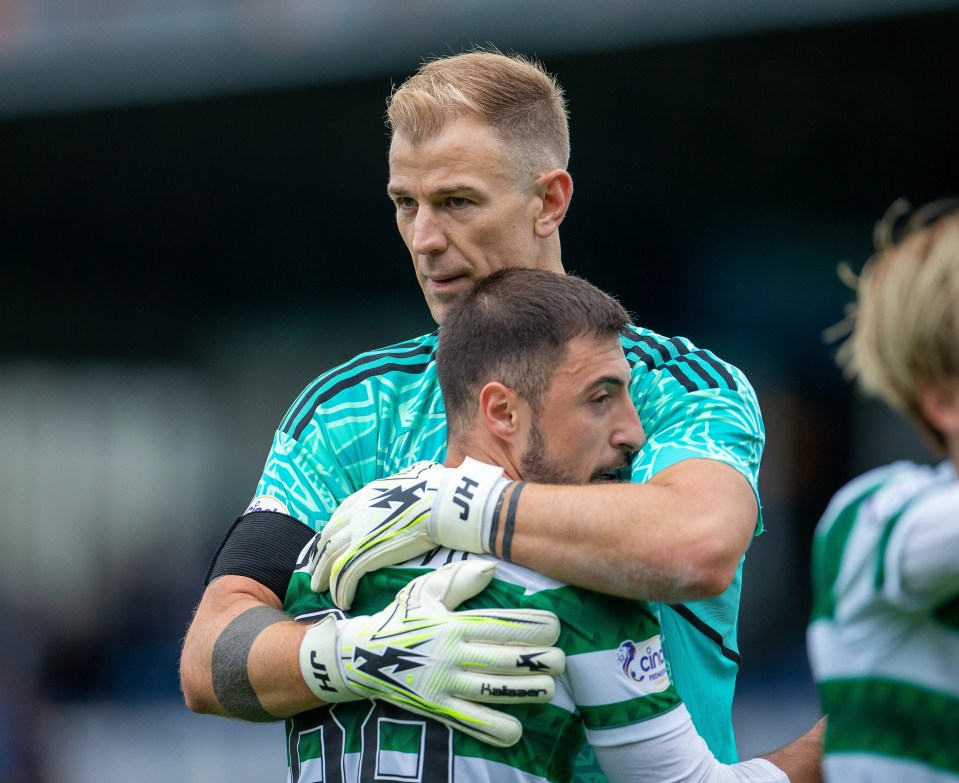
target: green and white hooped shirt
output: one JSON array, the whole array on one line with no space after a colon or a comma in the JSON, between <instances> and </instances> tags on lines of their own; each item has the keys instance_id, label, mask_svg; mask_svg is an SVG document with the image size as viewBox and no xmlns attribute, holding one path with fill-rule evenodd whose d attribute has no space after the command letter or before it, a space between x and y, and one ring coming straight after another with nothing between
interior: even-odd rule
<instances>
[{"instance_id":1,"label":"green and white hooped shirt","mask_svg":"<svg viewBox=\"0 0 959 783\"><path fill-rule=\"evenodd\" d=\"M807 636L809 659L828 721L824 757L825 778L834 783L942 783L959 781L959 482L951 462L932 467L901 461L869 472L838 491L817 527L813 545L813 610Z\"/></svg>"}]
</instances>

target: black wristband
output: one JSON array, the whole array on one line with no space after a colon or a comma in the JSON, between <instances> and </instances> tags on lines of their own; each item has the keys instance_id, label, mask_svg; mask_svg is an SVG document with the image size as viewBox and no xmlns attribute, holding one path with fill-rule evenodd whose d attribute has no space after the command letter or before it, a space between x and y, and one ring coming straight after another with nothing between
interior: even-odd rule
<instances>
[{"instance_id":1,"label":"black wristband","mask_svg":"<svg viewBox=\"0 0 959 783\"><path fill-rule=\"evenodd\" d=\"M489 553L495 554L496 550L496 542L498 534L501 511L507 488L511 485L507 484L500 493L496 501L493 512L487 545Z\"/></svg>"},{"instance_id":2,"label":"black wristband","mask_svg":"<svg viewBox=\"0 0 959 783\"><path fill-rule=\"evenodd\" d=\"M504 523L502 551L500 557L507 562L512 562L511 555L511 547L515 524L515 518L517 506L520 494L525 486L525 482L517 481L510 498Z\"/></svg>"}]
</instances>

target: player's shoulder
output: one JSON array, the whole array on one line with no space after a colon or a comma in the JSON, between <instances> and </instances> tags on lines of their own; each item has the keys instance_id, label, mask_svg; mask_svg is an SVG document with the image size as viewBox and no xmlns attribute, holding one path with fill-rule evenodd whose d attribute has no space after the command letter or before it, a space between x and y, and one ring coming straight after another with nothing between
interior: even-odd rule
<instances>
[{"instance_id":1,"label":"player's shoulder","mask_svg":"<svg viewBox=\"0 0 959 783\"><path fill-rule=\"evenodd\" d=\"M359 390L378 384L394 389L404 388L411 383L416 384L421 377L429 373L433 363L438 332L434 331L411 339L361 353L325 372L316 378L302 391L288 411L281 425L282 430L292 433L299 428L322 406L340 402L349 403L357 394ZM363 400L370 396L363 390L358 393Z\"/></svg>"},{"instance_id":2,"label":"player's shoulder","mask_svg":"<svg viewBox=\"0 0 959 783\"><path fill-rule=\"evenodd\" d=\"M687 391L714 389L733 391L747 390L751 388L743 372L738 368L709 350L698 346L689 339L681 336L667 336L637 325L629 325L621 337L624 352L635 376L660 375L675 380Z\"/></svg>"},{"instance_id":3,"label":"player's shoulder","mask_svg":"<svg viewBox=\"0 0 959 783\"><path fill-rule=\"evenodd\" d=\"M884 493L892 496L888 502L891 514L906 511L911 515L917 514L921 517L928 506L940 505L944 502L949 508L954 508L957 489L959 489L955 467L951 461L947 460L937 465L909 462L901 463L897 479Z\"/></svg>"},{"instance_id":4,"label":"player's shoulder","mask_svg":"<svg viewBox=\"0 0 959 783\"><path fill-rule=\"evenodd\" d=\"M909 460L900 460L875 467L855 477L842 486L832 497L825 510L817 532L821 535L833 528L837 520L847 519L850 523L858 516L861 508L867 508L871 519L878 520L887 519L896 514L927 491L942 482L943 469Z\"/></svg>"}]
</instances>

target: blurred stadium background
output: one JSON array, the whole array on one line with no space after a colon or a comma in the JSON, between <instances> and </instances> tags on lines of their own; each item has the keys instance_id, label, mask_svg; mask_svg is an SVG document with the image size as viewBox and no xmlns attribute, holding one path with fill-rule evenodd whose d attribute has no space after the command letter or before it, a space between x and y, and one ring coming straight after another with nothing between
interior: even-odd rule
<instances>
[{"instance_id":1,"label":"blurred stadium background","mask_svg":"<svg viewBox=\"0 0 959 783\"><path fill-rule=\"evenodd\" d=\"M6 281L0 340L0 783L280 781L285 771L281 729L190 715L180 701L176 668L179 644L215 544L252 495L275 426L299 390L318 373L357 352L432 329L386 200L385 96L426 57L487 43L539 57L564 82L571 107L576 198L562 231L566 266L619 296L645 326L688 337L742 366L757 386L769 434L762 483L767 530L747 558L740 641L744 661L735 715L742 754L770 750L806 728L818 714L804 653L809 539L830 492L858 471L896 456L929 457L910 431L844 386L820 332L840 319L848 295L834 272L838 263L867 257L873 221L899 196L917 203L959 191L959 109L954 78L959 69L959 3L928 0L651 0L644 2L270 0L4 0L0 5L0 257Z\"/></svg>"}]
</instances>

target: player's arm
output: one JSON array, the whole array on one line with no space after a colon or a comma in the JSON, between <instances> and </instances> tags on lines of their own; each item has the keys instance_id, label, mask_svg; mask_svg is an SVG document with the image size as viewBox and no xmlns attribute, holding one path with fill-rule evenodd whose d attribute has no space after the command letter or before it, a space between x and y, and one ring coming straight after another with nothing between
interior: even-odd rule
<instances>
[{"instance_id":1,"label":"player's arm","mask_svg":"<svg viewBox=\"0 0 959 783\"><path fill-rule=\"evenodd\" d=\"M632 392L648 440L633 461L632 482L612 485L523 487L512 521L506 514L496 541L496 551L558 579L606 593L669 603L709 598L727 590L752 537L761 528L756 483L765 434L756 397L746 378L730 365L724 365L731 374L729 388L687 390L667 373L645 375ZM506 535L513 537L510 546L505 548Z\"/></svg>"},{"instance_id":2,"label":"player's arm","mask_svg":"<svg viewBox=\"0 0 959 783\"><path fill-rule=\"evenodd\" d=\"M611 782L667 780L678 782L693 781L700 783L822 783L821 760L825 718L819 720L807 733L773 753L735 764L725 765L716 760L694 728L686 712L686 718L668 732L654 739L612 746L594 746L597 760Z\"/></svg>"},{"instance_id":3,"label":"player's arm","mask_svg":"<svg viewBox=\"0 0 959 783\"><path fill-rule=\"evenodd\" d=\"M504 481L502 469L470 460L455 468L433 468L423 475L401 474L372 483L345 502L324 529L313 571L312 588L320 592L330 589L338 606L349 608L359 579L366 572L427 551L438 543L464 551L489 552L559 580L607 594L672 602L704 598L723 592L732 580L740 559L756 529L758 510L755 494L746 478L731 466L716 460L693 458L669 466L644 484L625 483L582 486L539 485ZM407 498L408 506L399 509L398 497Z\"/></svg>"},{"instance_id":4,"label":"player's arm","mask_svg":"<svg viewBox=\"0 0 959 783\"><path fill-rule=\"evenodd\" d=\"M491 578L496 562L466 558L413 579L384 610L372 615L347 618L335 610L326 612L317 623L294 622L278 608L278 598L253 579L227 575L212 580L204 597L213 620L193 624L188 636L210 635L189 645L190 651L213 648L209 660L194 660L193 652L184 654L181 674L187 705L191 710L259 722L272 721L328 704L378 698L413 713L436 719L492 745L509 746L517 742L523 730L517 718L492 708L498 705L548 701L554 694L553 677L564 671L563 651L551 646L560 634L556 615L532 609L491 609L455 612L456 605L484 590ZM404 660L403 676L395 676L396 660ZM538 661L536 671L529 670L528 660Z\"/></svg>"},{"instance_id":5,"label":"player's arm","mask_svg":"<svg viewBox=\"0 0 959 783\"><path fill-rule=\"evenodd\" d=\"M350 491L343 487L344 475L322 468L318 461L329 456L321 447L307 454L281 428L276 434L254 499L245 513L233 523L213 557L204 590L183 643L180 665L181 688L188 706L197 712L251 720L275 720L318 704L299 676L292 676L294 642L305 631L280 611L300 553L315 534L301 519L326 520L320 508L336 506L335 496L346 497ZM225 702L218 697L217 687L225 693Z\"/></svg>"},{"instance_id":6,"label":"player's arm","mask_svg":"<svg viewBox=\"0 0 959 783\"><path fill-rule=\"evenodd\" d=\"M257 581L246 577L225 575L212 582L204 592L184 642L180 665L181 685L187 707L195 712L259 722L276 721L290 715L321 706L321 702L308 687L300 672L298 651L307 629L281 611L279 598Z\"/></svg>"},{"instance_id":7,"label":"player's arm","mask_svg":"<svg viewBox=\"0 0 959 783\"><path fill-rule=\"evenodd\" d=\"M489 552L559 580L612 595L672 602L714 596L727 589L757 525L758 503L749 481L735 468L716 459L687 458L664 469L646 483L559 486L504 482L501 469L468 460L458 467L433 469L425 476L401 474L369 485L345 502L324 529L318 558L313 566L313 590L331 589L338 607L349 608L359 579L366 572L431 549L438 543L466 551ZM398 509L393 497L398 493L417 496L407 509ZM388 498L384 487L395 481Z\"/></svg>"},{"instance_id":8,"label":"player's arm","mask_svg":"<svg viewBox=\"0 0 959 783\"><path fill-rule=\"evenodd\" d=\"M954 485L939 490L907 510L896 524L888 540L888 546L883 554L885 564L884 590L890 599L909 608L937 606L959 595L959 518L955 511L959 506L959 486Z\"/></svg>"},{"instance_id":9,"label":"player's arm","mask_svg":"<svg viewBox=\"0 0 959 783\"><path fill-rule=\"evenodd\" d=\"M744 374L703 350L681 355L645 374L637 361L631 391L647 441L633 460L632 483L576 487L524 486L512 520L506 515L494 545L497 552L561 580L607 593L670 603L707 598L723 593L730 585L752 536L761 530L757 488L758 467L764 443L764 429L756 395ZM628 353L643 356L642 344L632 347ZM504 546L508 534L512 537L509 547Z\"/></svg>"},{"instance_id":10,"label":"player's arm","mask_svg":"<svg viewBox=\"0 0 959 783\"><path fill-rule=\"evenodd\" d=\"M665 664L658 620L652 610L641 602L606 597L584 605L587 609L566 615L558 604L557 611L572 627L558 642L568 648L566 682L580 710L588 740L600 765L612 783L624 781L665 781L707 783L731 783L739 780L754 783L818 783L823 729L822 721L804 735L778 751L750 761L728 765L719 762L694 727L690 713L675 688ZM627 627L632 635L630 641L620 642ZM612 644L619 644L613 660Z\"/></svg>"},{"instance_id":11,"label":"player's arm","mask_svg":"<svg viewBox=\"0 0 959 783\"><path fill-rule=\"evenodd\" d=\"M211 564L205 589L184 640L180 664L181 687L188 707L193 711L255 721L273 721L320 705L301 677L295 652L306 630L281 611L283 598L301 552L314 535L312 530L292 517L276 512L254 512L241 516L227 533Z\"/></svg>"},{"instance_id":12,"label":"player's arm","mask_svg":"<svg viewBox=\"0 0 959 783\"><path fill-rule=\"evenodd\" d=\"M739 471L725 463L708 459L688 459L668 467L643 484L627 483L613 485L551 486L530 484L508 488L502 503L505 508L494 545L494 553L557 579L608 594L670 602L698 599L720 594L729 586L755 529L758 512L756 496L748 481ZM521 492L510 515L512 495Z\"/></svg>"},{"instance_id":13,"label":"player's arm","mask_svg":"<svg viewBox=\"0 0 959 783\"><path fill-rule=\"evenodd\" d=\"M316 566L314 589L324 590L329 583L338 606L348 607L359 575L394 562L390 549L412 556L407 539L416 538L423 553L437 544L468 551L492 553L568 583L611 594L673 603L716 596L729 586L752 536L761 528L755 483L764 437L757 403L745 381L738 391L714 391L671 395L672 404L638 399L640 410L653 409L656 416L642 422L649 439L633 463L633 483L566 486L514 483L507 486L460 468L448 468L449 480L435 476L412 511L420 516L392 515L395 507L385 508L377 492L335 511L323 534L330 539ZM471 506L468 514L455 504L465 502ZM469 498L456 491L460 483Z\"/></svg>"},{"instance_id":14,"label":"player's arm","mask_svg":"<svg viewBox=\"0 0 959 783\"><path fill-rule=\"evenodd\" d=\"M821 764L826 726L828 717L824 715L806 733L781 748L762 757L775 765L786 773L791 783L821 783L823 779Z\"/></svg>"}]
</instances>

